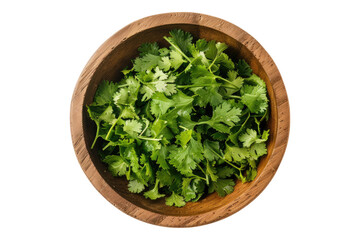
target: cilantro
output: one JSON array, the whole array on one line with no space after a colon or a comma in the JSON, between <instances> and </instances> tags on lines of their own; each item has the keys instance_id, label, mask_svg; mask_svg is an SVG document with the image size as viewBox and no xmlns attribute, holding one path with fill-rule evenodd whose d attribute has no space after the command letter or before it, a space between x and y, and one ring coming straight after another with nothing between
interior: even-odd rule
<instances>
[{"instance_id":1,"label":"cilantro","mask_svg":"<svg viewBox=\"0 0 360 240\"><path fill-rule=\"evenodd\" d=\"M154 200L165 197L165 205L181 207L190 201L197 201L209 194L214 192L223 197L233 192L236 179L245 182L254 180L257 175L257 167L263 156L268 153L266 143L270 134L266 123L270 113L266 85L264 81L254 73L248 63L242 59L233 61L226 52L228 47L225 43L200 39L194 40L192 35L179 29L174 29L165 38L167 45L161 46L157 43L145 43L138 47L139 56L133 59L131 68L122 69L122 77L115 82L103 81L99 84L92 103L87 106L87 112L96 129L94 140L91 147L97 149L103 163L107 165L109 172L115 177L125 177L128 181L128 190L133 193L142 194L146 199Z\"/></svg>"},{"instance_id":2,"label":"cilantro","mask_svg":"<svg viewBox=\"0 0 360 240\"><path fill-rule=\"evenodd\" d=\"M149 199L154 200L165 196L165 194L160 194L158 188L159 183L159 179L157 179L155 185L153 189L148 191L144 193L144 196L147 198L151 198Z\"/></svg>"},{"instance_id":3,"label":"cilantro","mask_svg":"<svg viewBox=\"0 0 360 240\"><path fill-rule=\"evenodd\" d=\"M173 191L171 196L166 198L166 205L171 206L181 207L185 205L187 203L185 202L183 197L179 195L174 192Z\"/></svg>"},{"instance_id":4,"label":"cilantro","mask_svg":"<svg viewBox=\"0 0 360 240\"><path fill-rule=\"evenodd\" d=\"M138 181L139 180L134 179L132 180L130 180L128 186L128 190L133 193L138 193L142 192L145 188L145 185Z\"/></svg>"}]
</instances>

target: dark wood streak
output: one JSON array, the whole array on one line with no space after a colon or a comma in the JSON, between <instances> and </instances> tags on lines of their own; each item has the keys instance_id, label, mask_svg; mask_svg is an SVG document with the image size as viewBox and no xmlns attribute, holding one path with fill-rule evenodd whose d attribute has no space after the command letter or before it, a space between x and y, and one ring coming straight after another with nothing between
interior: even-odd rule
<instances>
[{"instance_id":1,"label":"dark wood streak","mask_svg":"<svg viewBox=\"0 0 360 240\"><path fill-rule=\"evenodd\" d=\"M71 133L74 149L80 165L93 186L110 202L117 208L129 215L142 221L158 225L172 227L193 227L218 221L235 213L255 199L264 189L271 180L278 169L286 148L289 134L290 121L289 104L285 88L280 74L275 64L269 55L257 41L242 29L224 20L203 14L193 13L167 13L144 18L129 24L109 38L105 43L101 45L86 65L78 80L72 97L70 117ZM267 85L270 100L271 112L269 123L270 137L268 144L268 155L261 160L258 170L258 175L253 182L244 184L238 182L235 187L234 192L223 198L219 197L214 193L195 203L190 202L183 208L170 207L165 205L163 200L153 201L146 199L142 196L128 192L126 181L120 178L115 180L101 162L95 151L90 149L95 130L85 111L85 106L92 101L97 86L105 78L114 81L118 79L120 70L129 64L130 60L137 55L137 48L141 43L157 41L164 45L162 37L175 27L191 32L197 38L213 39L219 41L226 42L229 46L228 54L234 58L243 58L249 62L255 73L264 79Z\"/></svg>"}]
</instances>

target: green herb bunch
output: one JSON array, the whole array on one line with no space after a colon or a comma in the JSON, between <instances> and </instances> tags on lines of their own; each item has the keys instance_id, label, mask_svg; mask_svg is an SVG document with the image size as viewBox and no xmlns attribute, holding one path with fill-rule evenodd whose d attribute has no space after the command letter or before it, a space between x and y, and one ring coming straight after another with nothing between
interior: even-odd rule
<instances>
[{"instance_id":1,"label":"green herb bunch","mask_svg":"<svg viewBox=\"0 0 360 240\"><path fill-rule=\"evenodd\" d=\"M251 181L256 177L260 157L267 154L266 142L270 132L266 128L266 122L269 116L267 92L265 82L255 75L247 63L241 59L236 63L224 52L228 46L224 43L200 39L194 42L191 34L175 28L164 38L171 46L160 48L156 42L142 44L139 48L139 56L132 61L132 68L123 70L123 77L117 82L104 81L99 85L92 104L87 107L90 118L95 122L97 129L92 148L97 145L103 162L108 165L108 170L115 176L125 176L128 181L128 190L133 193L140 193L152 200L164 197L166 205L181 207L189 201L197 201L202 197L215 191L222 197L233 191L236 179L246 182Z\"/></svg>"}]
</instances>

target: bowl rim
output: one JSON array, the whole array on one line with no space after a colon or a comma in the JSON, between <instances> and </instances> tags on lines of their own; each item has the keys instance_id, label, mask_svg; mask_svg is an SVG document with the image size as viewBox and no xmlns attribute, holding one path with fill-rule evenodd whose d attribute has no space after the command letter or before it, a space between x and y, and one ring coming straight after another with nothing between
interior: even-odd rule
<instances>
[{"instance_id":1,"label":"bowl rim","mask_svg":"<svg viewBox=\"0 0 360 240\"><path fill-rule=\"evenodd\" d=\"M76 84L71 101L70 112L70 122L71 134L73 145L79 164L90 181L97 190L111 203L116 207L125 213L139 220L156 225L171 227L192 227L211 223L227 217L237 212L254 200L267 186L275 174L283 157L288 141L290 126L290 116L289 103L285 87L278 69L271 57L259 43L251 36L246 32L237 26L220 18L200 13L186 12L173 12L153 15L140 19L129 24L114 34L100 46L90 59L84 68ZM189 24L202 26L220 31L236 40L249 49L249 50L259 62L268 76L270 82L273 87L276 112L271 114L277 114L277 121L275 125L276 131L273 150L270 156L267 164L260 175L256 178L256 183L246 190L244 194L251 192L251 196L245 199L236 198L234 202L209 212L191 216L173 216L165 215L144 209L132 203L121 196L103 179L91 160L89 153L86 147L83 131L83 111L82 106L85 96L87 88L93 74L107 55L111 53L114 48L130 37L148 29L173 24Z\"/></svg>"}]
</instances>

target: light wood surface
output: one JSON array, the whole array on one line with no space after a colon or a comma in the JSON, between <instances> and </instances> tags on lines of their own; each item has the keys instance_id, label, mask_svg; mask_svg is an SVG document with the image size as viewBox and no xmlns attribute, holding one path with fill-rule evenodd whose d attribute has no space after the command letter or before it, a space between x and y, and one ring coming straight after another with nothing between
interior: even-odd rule
<instances>
[{"instance_id":1,"label":"light wood surface","mask_svg":"<svg viewBox=\"0 0 360 240\"><path fill-rule=\"evenodd\" d=\"M96 189L113 205L127 214L140 220L156 225L176 227L187 227L203 225L222 219L240 210L252 201L261 193L271 180L279 166L286 148L288 139L290 122L289 105L285 87L280 74L275 64L269 55L257 41L242 29L228 22L218 18L198 13L167 13L143 18L128 25L109 38L93 55L85 67L78 80L72 97L70 118L72 141L77 158L84 172ZM157 41L160 45L168 46L162 37L175 28L180 28L193 34L195 38L202 38L224 42L230 46L227 52L233 59L244 58L251 66L255 73L259 75L266 82L270 99L271 115L269 122L270 134L268 145L268 154L261 161L258 168L258 175L254 181L244 184L240 182L236 184L234 192L223 198L219 197L216 193L210 195L198 202L188 202L185 207L179 208L166 206L163 199L155 201L149 200L138 194L130 193L127 189L127 181L123 178L114 178L106 171L106 167L100 160L96 149L89 149L95 134L95 126L87 116L86 106L92 102L97 87L102 80L118 81L121 76L120 70L129 65L131 59L137 56L137 48L144 42L152 42Z\"/></svg>"}]
</instances>

